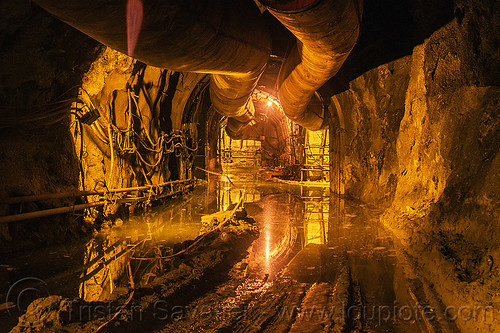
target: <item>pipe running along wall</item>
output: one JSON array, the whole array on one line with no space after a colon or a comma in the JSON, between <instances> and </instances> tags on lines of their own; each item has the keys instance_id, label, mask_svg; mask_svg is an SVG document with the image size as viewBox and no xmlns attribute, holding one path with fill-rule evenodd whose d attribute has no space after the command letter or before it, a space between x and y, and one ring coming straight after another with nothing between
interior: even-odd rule
<instances>
[{"instance_id":1,"label":"pipe running along wall","mask_svg":"<svg viewBox=\"0 0 500 333\"><path fill-rule=\"evenodd\" d=\"M307 107L316 90L337 73L358 40L362 0L258 0L263 4L267 6L269 11L296 36L298 40L297 45L286 59L278 79L278 88L279 98L283 109L288 118L310 130L317 130L328 127L328 122L323 108Z\"/></svg>"},{"instance_id":2,"label":"pipe running along wall","mask_svg":"<svg viewBox=\"0 0 500 333\"><path fill-rule=\"evenodd\" d=\"M211 73L210 94L213 106L220 114L229 117L226 132L235 139L252 118L252 108L250 96L268 60L271 48L269 33L255 4L247 0L191 0L177 1L155 0L118 0L114 1L102 0L33 0L40 6L63 21L102 43L152 66L186 72Z\"/></svg>"}]
</instances>

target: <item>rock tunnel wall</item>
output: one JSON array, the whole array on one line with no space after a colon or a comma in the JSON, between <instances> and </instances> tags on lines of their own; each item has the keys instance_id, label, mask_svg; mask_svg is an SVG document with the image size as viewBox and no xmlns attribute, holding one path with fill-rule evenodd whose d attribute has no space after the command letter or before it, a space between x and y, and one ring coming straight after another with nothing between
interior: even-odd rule
<instances>
[{"instance_id":1,"label":"rock tunnel wall","mask_svg":"<svg viewBox=\"0 0 500 333\"><path fill-rule=\"evenodd\" d=\"M3 1L0 34L0 103L1 107L0 154L0 197L73 190L78 187L78 162L69 128L69 117L61 121L57 121L61 108L68 108L68 103L54 104L54 102L70 98L70 88L80 84L83 76L101 49L98 43L52 18L36 6L27 1L15 2ZM56 242L61 238L71 240L87 230L82 223L74 223L70 217L61 215L50 218L40 218L34 223L16 223L0 225L0 251L18 250L30 246ZM40 202L9 205L0 204L1 215L49 208L58 205L69 204L68 200L56 200L52 202ZM52 115L33 122L28 120L37 117L42 113Z\"/></svg>"},{"instance_id":2,"label":"rock tunnel wall","mask_svg":"<svg viewBox=\"0 0 500 333\"><path fill-rule=\"evenodd\" d=\"M124 55L103 46L54 18L35 5L25 2L2 2L2 12L9 13L2 20L0 40L0 103L1 107L0 134L0 198L84 190L89 191L157 184L171 180L191 178L190 167L196 145L197 131L195 118L183 119L183 113L191 93L204 76L200 74L177 73L144 65ZM108 205L103 209L92 209L90 215L65 214L0 224L0 251L6 252L52 244L77 238L96 227L96 222L126 217L127 213L122 205ZM94 201L99 198L75 199L70 198L8 204L1 200L0 215L11 215ZM97 109L100 115L99 119L91 125L84 124L80 127L75 115L81 116L82 105ZM113 144L110 150L110 137Z\"/></svg>"},{"instance_id":3,"label":"rock tunnel wall","mask_svg":"<svg viewBox=\"0 0 500 333\"><path fill-rule=\"evenodd\" d=\"M410 57L405 57L372 70L351 82L349 90L340 94L333 96L330 108L334 119L338 119L338 111L343 119L344 145L343 149L345 194L350 197L365 201L375 201L386 204L393 198L397 182L397 173L398 163L396 147L400 123L405 111L405 96L409 80ZM338 134L339 124L337 120L331 133ZM335 138L331 141L336 142Z\"/></svg>"},{"instance_id":4,"label":"rock tunnel wall","mask_svg":"<svg viewBox=\"0 0 500 333\"><path fill-rule=\"evenodd\" d=\"M349 197L386 206L382 221L401 238L405 249L425 280L440 294L445 305L489 306L498 309L499 304L498 275L500 227L500 158L498 153L500 148L499 74L498 3L485 1L462 2L458 0L454 6L454 19L442 26L413 48L411 54L378 66L353 79L346 90L332 97L330 108L339 133L339 110L344 123L345 143L343 149L345 194ZM461 317L456 324L464 331L490 331L494 326L491 320L472 320ZM338 149L331 158L338 160Z\"/></svg>"}]
</instances>

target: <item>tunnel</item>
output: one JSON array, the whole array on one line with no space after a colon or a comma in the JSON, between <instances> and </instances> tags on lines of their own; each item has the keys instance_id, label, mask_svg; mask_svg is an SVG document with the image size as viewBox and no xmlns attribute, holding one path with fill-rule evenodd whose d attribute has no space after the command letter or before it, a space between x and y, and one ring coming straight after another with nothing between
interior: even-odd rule
<instances>
[{"instance_id":1,"label":"tunnel","mask_svg":"<svg viewBox=\"0 0 500 333\"><path fill-rule=\"evenodd\" d=\"M0 332L500 332L500 1L491 0L69 0L0 1Z\"/></svg>"}]
</instances>

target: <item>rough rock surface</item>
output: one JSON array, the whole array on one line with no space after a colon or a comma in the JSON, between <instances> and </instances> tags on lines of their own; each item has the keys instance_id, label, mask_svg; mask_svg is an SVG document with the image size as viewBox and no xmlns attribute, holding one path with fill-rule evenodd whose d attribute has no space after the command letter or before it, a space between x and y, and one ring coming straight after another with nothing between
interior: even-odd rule
<instances>
[{"instance_id":1,"label":"rough rock surface","mask_svg":"<svg viewBox=\"0 0 500 333\"><path fill-rule=\"evenodd\" d=\"M179 80L180 74L138 63L129 57L106 47L53 17L29 1L12 2L2 1L0 7L2 13L6 13L0 22L0 143L3 147L0 151L0 216L54 208L74 204L74 199L64 199L16 204L4 204L2 198L27 195L87 190L129 187L148 184L158 184L173 179L189 178L187 157L177 144L175 150L158 157L157 151L162 147L162 134L181 129L181 119L171 119L173 108L182 119L182 112L191 93L203 75L192 74ZM93 222L105 216L113 220L120 214L117 205L109 205L110 209L104 213L96 210L84 222L73 214L59 215L0 225L0 252L7 252L43 246L78 237L93 228ZM78 122L70 114L72 103L77 97L80 86L87 92L82 95L89 107L94 105L100 113L101 132L83 124L83 151L80 152L81 136ZM114 147L112 164L108 128L111 122ZM80 154L82 161L81 166L85 185L80 179ZM133 88L137 104L128 95ZM142 156L135 156L134 151L138 151ZM131 116L132 110L140 109ZM134 137L136 147L132 147ZM139 142L146 142L142 147Z\"/></svg>"},{"instance_id":2,"label":"rough rock surface","mask_svg":"<svg viewBox=\"0 0 500 333\"><path fill-rule=\"evenodd\" d=\"M348 90L334 96L338 100L345 119L346 146L345 151L345 183L347 195L388 207L381 220L403 240L407 253L428 283L436 289L446 306L488 307L496 309L494 320L472 320L463 314L457 318L457 326L464 331L491 331L498 327L500 300L499 279L500 245L500 159L499 155L500 127L499 31L499 3L492 1L457 1L454 8L455 18L413 48L412 54L374 68L350 82Z\"/></svg>"},{"instance_id":3,"label":"rough rock surface","mask_svg":"<svg viewBox=\"0 0 500 333\"><path fill-rule=\"evenodd\" d=\"M78 159L74 151L73 139L69 131L69 119L51 123L54 118L44 119L37 122L24 122L35 113L48 113L55 107L53 103L76 96L76 89L69 89L81 83L83 75L97 55L99 48L98 43L47 14L29 1L1 1L0 6L2 17L0 24L0 143L0 198L11 196L74 190L78 185ZM0 226L0 251L10 251L57 242L63 239L70 239L81 234L85 229L70 216L64 216L53 218L38 218L32 224L20 223ZM9 205L0 204L0 215L13 214L48 208L66 203L61 200L52 202Z\"/></svg>"}]
</instances>

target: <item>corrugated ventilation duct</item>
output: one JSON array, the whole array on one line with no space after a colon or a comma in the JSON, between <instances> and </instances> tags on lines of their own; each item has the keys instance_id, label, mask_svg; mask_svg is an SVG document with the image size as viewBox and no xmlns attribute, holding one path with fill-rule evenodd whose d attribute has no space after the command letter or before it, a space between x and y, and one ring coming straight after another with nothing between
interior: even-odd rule
<instances>
[{"instance_id":1,"label":"corrugated ventilation duct","mask_svg":"<svg viewBox=\"0 0 500 333\"><path fill-rule=\"evenodd\" d=\"M316 90L337 73L358 40L362 0L258 0L263 4L267 6L269 11L298 38L297 46L286 59L278 79L278 89L280 102L287 117L306 128L312 130L318 130L329 126L322 105L318 107L308 106Z\"/></svg>"}]
</instances>

